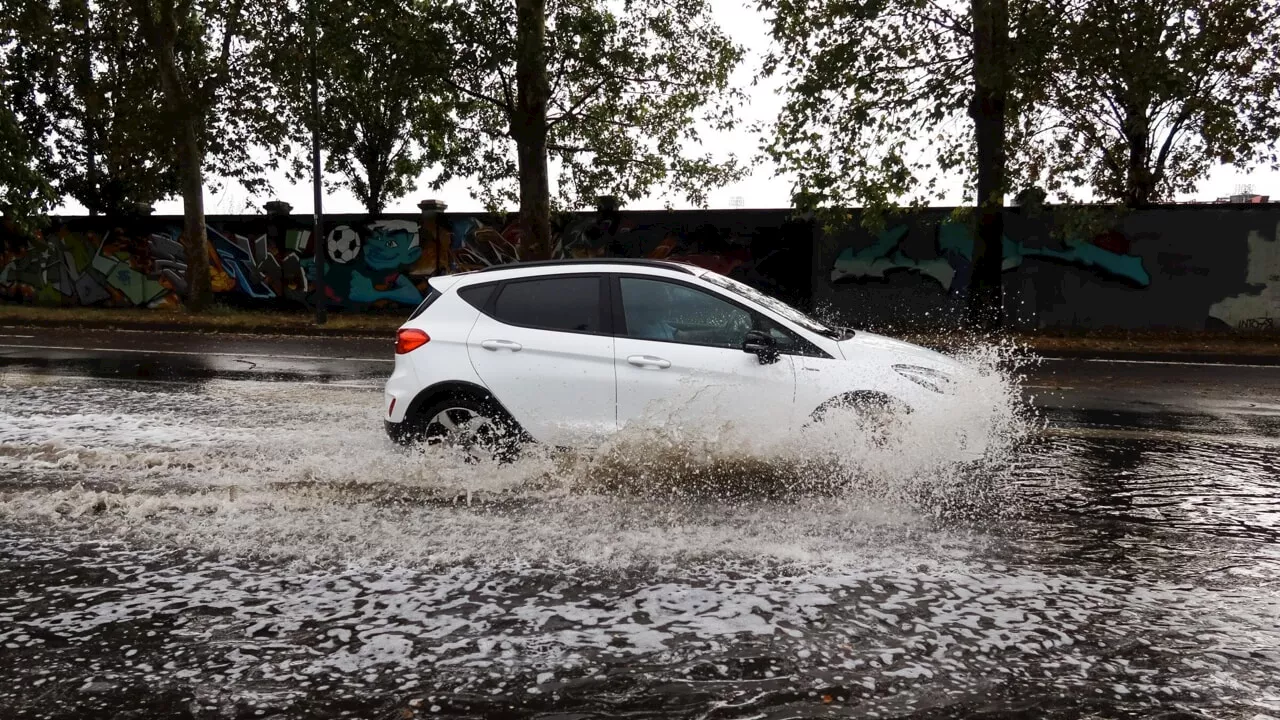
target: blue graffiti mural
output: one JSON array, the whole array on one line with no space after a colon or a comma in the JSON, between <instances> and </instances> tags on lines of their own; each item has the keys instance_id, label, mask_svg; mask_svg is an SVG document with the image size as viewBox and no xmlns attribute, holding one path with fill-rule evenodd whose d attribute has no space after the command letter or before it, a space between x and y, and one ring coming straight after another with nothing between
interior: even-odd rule
<instances>
[{"instance_id":1,"label":"blue graffiti mural","mask_svg":"<svg viewBox=\"0 0 1280 720\"><path fill-rule=\"evenodd\" d=\"M207 226L210 283L219 300L261 307L296 307L314 302L316 284L315 255L318 248L325 258L325 293L329 304L356 309L411 307L421 303L430 277L522 260L523 237L516 214L502 215L438 215L424 222L421 216L329 219L318 247L308 219L263 217L213 218ZM17 245L0 245L0 299L55 305L104 305L160 308L177 306L186 292L186 258L180 217L134 219L120 227L97 217L66 219ZM809 261L804 253L812 239L812 226L802 224L790 230L785 243L764 240L771 232L779 239L788 214L779 212L744 223L727 214L641 213L633 215L587 213L558 215L553 230L552 256L581 258L609 256L668 258L688 262L771 287L786 285L778 277L792 278L791 287L808 287ZM753 244L768 251L753 255Z\"/></svg>"},{"instance_id":2,"label":"blue graffiti mural","mask_svg":"<svg viewBox=\"0 0 1280 720\"><path fill-rule=\"evenodd\" d=\"M382 302L414 306L423 299L422 291L407 272L424 254L419 242L417 222L391 220L359 224L340 225L327 236L328 262L325 269L326 292L331 301L359 306L371 305ZM309 258L303 262L309 276L314 277L313 261Z\"/></svg>"},{"instance_id":3,"label":"blue graffiti mural","mask_svg":"<svg viewBox=\"0 0 1280 720\"><path fill-rule=\"evenodd\" d=\"M860 250L849 248L844 249L833 263L831 282L865 278L883 278L891 271L913 272L935 280L945 290L952 291L958 272L966 272L973 259L974 239L968 226L960 223L944 223L937 228L936 257L915 258L903 253L901 245L909 233L906 225L895 226L880 233L872 244ZM1003 271L1021 266L1026 258L1039 258L1099 271L1105 275L1143 287L1150 286L1151 278L1140 257L1116 252L1093 243L1076 241L1067 242L1062 249L1032 246L1012 240L1005 236L1003 240Z\"/></svg>"}]
</instances>

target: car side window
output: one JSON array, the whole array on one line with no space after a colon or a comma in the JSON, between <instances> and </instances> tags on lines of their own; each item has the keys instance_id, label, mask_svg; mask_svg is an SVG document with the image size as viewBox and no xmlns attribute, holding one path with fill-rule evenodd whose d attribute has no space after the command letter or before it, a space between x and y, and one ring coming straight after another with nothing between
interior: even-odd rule
<instances>
[{"instance_id":1,"label":"car side window","mask_svg":"<svg viewBox=\"0 0 1280 720\"><path fill-rule=\"evenodd\" d=\"M766 332L773 338L779 351L785 354L812 355L822 357L827 355L811 344L772 320L762 316L757 316L757 328Z\"/></svg>"},{"instance_id":2,"label":"car side window","mask_svg":"<svg viewBox=\"0 0 1280 720\"><path fill-rule=\"evenodd\" d=\"M710 293L680 284L639 277L619 277L623 311L628 337L637 339L667 341L727 348L740 349L746 333L754 327L751 313Z\"/></svg>"},{"instance_id":3,"label":"car side window","mask_svg":"<svg viewBox=\"0 0 1280 720\"><path fill-rule=\"evenodd\" d=\"M554 277L514 281L504 284L493 307L493 316L501 322L524 327L570 332L595 333L601 332L601 281L599 276L584 276Z\"/></svg>"}]
</instances>

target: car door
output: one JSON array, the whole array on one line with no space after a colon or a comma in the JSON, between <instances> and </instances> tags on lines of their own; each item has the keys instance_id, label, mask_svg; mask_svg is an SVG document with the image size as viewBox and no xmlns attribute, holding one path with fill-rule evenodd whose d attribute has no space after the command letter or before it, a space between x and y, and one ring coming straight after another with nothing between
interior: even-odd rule
<instances>
[{"instance_id":1,"label":"car door","mask_svg":"<svg viewBox=\"0 0 1280 720\"><path fill-rule=\"evenodd\" d=\"M468 351L475 370L487 387L528 433L542 443L570 445L588 443L616 429L616 386L614 368L614 340L609 329L610 309L604 299L607 280L602 274L564 274L508 280L497 285L483 301L482 313L468 336Z\"/></svg>"},{"instance_id":2,"label":"car door","mask_svg":"<svg viewBox=\"0 0 1280 720\"><path fill-rule=\"evenodd\" d=\"M756 355L742 351L742 342L750 329L766 329L769 321L740 304L695 285L654 276L620 274L613 281L616 366L619 426L638 425L713 432L730 424L765 432L785 431L791 425L795 386L793 359L783 354L774 362L764 365Z\"/></svg>"}]
</instances>

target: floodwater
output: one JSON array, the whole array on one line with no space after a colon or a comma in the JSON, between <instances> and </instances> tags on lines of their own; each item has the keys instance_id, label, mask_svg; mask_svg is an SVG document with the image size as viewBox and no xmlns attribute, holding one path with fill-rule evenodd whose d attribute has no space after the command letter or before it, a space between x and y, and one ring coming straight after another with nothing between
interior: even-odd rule
<instances>
[{"instance_id":1,"label":"floodwater","mask_svg":"<svg viewBox=\"0 0 1280 720\"><path fill-rule=\"evenodd\" d=\"M752 718L815 717L1277 717L1280 706L1280 414L1027 411L998 418L1002 453L984 464L933 463L930 429L877 449L825 439L837 461L802 452L634 436L593 454L537 455L500 468L393 449L382 434L377 383L287 383L235 380L148 382L23 373L0 373L0 718L623 717Z\"/></svg>"}]
</instances>

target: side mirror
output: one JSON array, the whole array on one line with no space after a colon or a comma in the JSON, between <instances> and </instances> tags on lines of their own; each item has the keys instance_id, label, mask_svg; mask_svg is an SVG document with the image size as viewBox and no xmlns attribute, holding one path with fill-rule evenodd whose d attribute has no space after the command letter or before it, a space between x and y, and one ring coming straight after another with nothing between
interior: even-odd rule
<instances>
[{"instance_id":1,"label":"side mirror","mask_svg":"<svg viewBox=\"0 0 1280 720\"><path fill-rule=\"evenodd\" d=\"M742 347L744 352L751 353L757 355L761 364L771 364L777 362L780 357L775 340L769 333L758 330L751 330L746 333Z\"/></svg>"}]
</instances>

